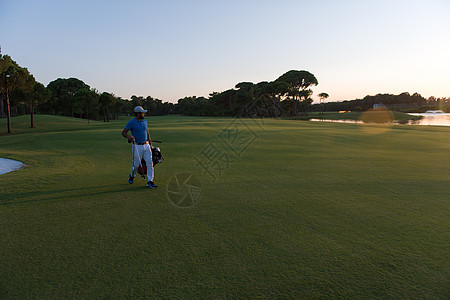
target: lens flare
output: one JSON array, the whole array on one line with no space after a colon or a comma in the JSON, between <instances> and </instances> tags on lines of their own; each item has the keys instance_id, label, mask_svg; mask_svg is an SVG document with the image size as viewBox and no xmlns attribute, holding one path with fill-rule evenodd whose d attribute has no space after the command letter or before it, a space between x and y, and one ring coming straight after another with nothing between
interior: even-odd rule
<instances>
[{"instance_id":1,"label":"lens flare","mask_svg":"<svg viewBox=\"0 0 450 300\"><path fill-rule=\"evenodd\" d=\"M364 111L358 119L364 123L358 123L363 131L368 134L379 134L383 133L387 131L392 127L392 123L394 119L393 113L389 109L382 107L377 108Z\"/></svg>"}]
</instances>

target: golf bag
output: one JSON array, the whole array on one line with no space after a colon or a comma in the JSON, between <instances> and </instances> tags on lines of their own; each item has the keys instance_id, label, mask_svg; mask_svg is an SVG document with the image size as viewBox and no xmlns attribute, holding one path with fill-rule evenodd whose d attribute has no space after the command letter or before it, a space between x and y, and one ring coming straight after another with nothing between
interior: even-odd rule
<instances>
[{"instance_id":1,"label":"golf bag","mask_svg":"<svg viewBox=\"0 0 450 300\"><path fill-rule=\"evenodd\" d=\"M163 160L164 158L162 155L159 147L155 148L152 148L152 159L153 167L157 164L162 162L162 158ZM138 168L138 174L142 176L143 178L147 173L147 167L146 162L142 157L141 161L141 165Z\"/></svg>"}]
</instances>

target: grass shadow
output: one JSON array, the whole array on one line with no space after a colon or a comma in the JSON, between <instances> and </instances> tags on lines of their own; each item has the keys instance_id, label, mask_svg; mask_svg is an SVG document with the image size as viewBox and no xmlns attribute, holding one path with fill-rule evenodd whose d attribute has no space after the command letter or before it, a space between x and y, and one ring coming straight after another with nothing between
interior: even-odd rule
<instances>
[{"instance_id":1,"label":"grass shadow","mask_svg":"<svg viewBox=\"0 0 450 300\"><path fill-rule=\"evenodd\" d=\"M14 199L0 202L1 206L8 205L30 203L34 203L45 202L54 200L58 200L79 198L97 196L110 194L114 194L127 193L142 190L149 189L145 186L136 186L128 188L125 188L126 185L120 185L118 190L117 185L108 185L110 186L92 187L79 188L63 189L43 192L37 193L33 192L18 194L20 196L14 195ZM28 200L14 201L19 198L26 198L28 197L39 197L39 199L32 199ZM102 188L102 191L95 191L80 193L81 192L91 190L97 190ZM65 194L69 193L73 193L69 195L57 195L60 194ZM4 194L0 194L1 197L4 198ZM111 188L116 188L112 191Z\"/></svg>"}]
</instances>

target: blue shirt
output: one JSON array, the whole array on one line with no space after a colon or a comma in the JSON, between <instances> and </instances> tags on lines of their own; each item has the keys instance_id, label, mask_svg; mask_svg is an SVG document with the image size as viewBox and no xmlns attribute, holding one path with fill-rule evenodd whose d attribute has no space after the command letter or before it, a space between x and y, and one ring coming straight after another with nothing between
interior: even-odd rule
<instances>
[{"instance_id":1,"label":"blue shirt","mask_svg":"<svg viewBox=\"0 0 450 300\"><path fill-rule=\"evenodd\" d=\"M130 130L131 130L132 135L137 143L144 143L148 140L147 133L148 124L147 126L147 120L143 119L144 120L138 120L134 118L128 122L125 127L125 129Z\"/></svg>"}]
</instances>

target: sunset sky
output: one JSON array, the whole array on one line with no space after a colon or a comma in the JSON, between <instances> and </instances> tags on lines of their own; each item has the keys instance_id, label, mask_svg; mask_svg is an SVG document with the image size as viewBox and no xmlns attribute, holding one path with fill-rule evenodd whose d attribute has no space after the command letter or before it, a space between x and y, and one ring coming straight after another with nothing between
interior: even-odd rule
<instances>
[{"instance_id":1,"label":"sunset sky","mask_svg":"<svg viewBox=\"0 0 450 300\"><path fill-rule=\"evenodd\" d=\"M173 102L185 96L205 96L214 91L223 91L242 81L260 82L274 80L288 70L308 70L318 78L319 85L313 88L315 101L319 92L328 92L330 101L361 98L368 94L387 93L418 92L425 96L450 97L450 0L442 0L314 1L293 1L287 0L271 1L257 0L203 1L100 1L0 0L0 44L3 54L9 54L22 66L27 67L37 80L45 84L57 78L76 77L102 92L107 91L127 99L132 95L150 96Z\"/></svg>"}]
</instances>

